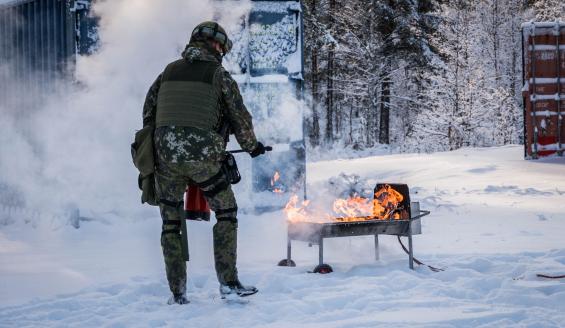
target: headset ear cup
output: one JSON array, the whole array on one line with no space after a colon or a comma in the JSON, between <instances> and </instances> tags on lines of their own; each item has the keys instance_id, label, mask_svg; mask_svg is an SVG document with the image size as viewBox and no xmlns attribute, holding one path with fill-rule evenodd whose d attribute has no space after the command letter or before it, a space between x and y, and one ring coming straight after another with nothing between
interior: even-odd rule
<instances>
[{"instance_id":1,"label":"headset ear cup","mask_svg":"<svg viewBox=\"0 0 565 328\"><path fill-rule=\"evenodd\" d=\"M227 55L227 53L230 52L230 51L233 45L232 41L228 38L226 38L225 50L224 51Z\"/></svg>"}]
</instances>

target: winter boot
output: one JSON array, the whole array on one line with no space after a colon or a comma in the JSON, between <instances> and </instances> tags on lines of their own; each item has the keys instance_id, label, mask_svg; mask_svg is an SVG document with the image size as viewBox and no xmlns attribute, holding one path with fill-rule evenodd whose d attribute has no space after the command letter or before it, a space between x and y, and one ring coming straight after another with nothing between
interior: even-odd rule
<instances>
[{"instance_id":1,"label":"winter boot","mask_svg":"<svg viewBox=\"0 0 565 328\"><path fill-rule=\"evenodd\" d=\"M185 294L175 294L171 296L167 303L170 305L175 304L179 304L181 305L190 303Z\"/></svg>"},{"instance_id":2,"label":"winter boot","mask_svg":"<svg viewBox=\"0 0 565 328\"><path fill-rule=\"evenodd\" d=\"M243 286L237 279L237 281L224 284L220 284L220 293L223 300L227 297L232 296L238 295L236 296L244 297L252 295L258 292L257 288L253 286Z\"/></svg>"}]
</instances>

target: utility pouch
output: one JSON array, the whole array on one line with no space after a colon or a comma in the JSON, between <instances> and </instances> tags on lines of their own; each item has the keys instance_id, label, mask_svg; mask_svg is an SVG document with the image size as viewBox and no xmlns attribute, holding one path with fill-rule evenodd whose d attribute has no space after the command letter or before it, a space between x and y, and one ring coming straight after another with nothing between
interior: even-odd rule
<instances>
[{"instance_id":1,"label":"utility pouch","mask_svg":"<svg viewBox=\"0 0 565 328\"><path fill-rule=\"evenodd\" d=\"M155 174L150 174L144 177L139 173L138 180L138 188L142 191L141 200L142 203L146 203L153 206L158 206L159 202L157 198L155 184Z\"/></svg>"},{"instance_id":2,"label":"utility pouch","mask_svg":"<svg viewBox=\"0 0 565 328\"><path fill-rule=\"evenodd\" d=\"M132 160L135 166L140 172L138 179L138 185L142 193L141 201L150 205L158 206L158 202L155 190L155 179L154 175L155 169L155 164L153 142L154 125L148 125L136 132L134 141L131 145L131 150Z\"/></svg>"},{"instance_id":3,"label":"utility pouch","mask_svg":"<svg viewBox=\"0 0 565 328\"><path fill-rule=\"evenodd\" d=\"M153 145L153 140L154 126L148 125L143 128L135 133L134 141L131 145L131 149L132 159L135 166L138 169L142 176L146 176L150 174L154 173L155 169L154 150Z\"/></svg>"},{"instance_id":4,"label":"utility pouch","mask_svg":"<svg viewBox=\"0 0 565 328\"><path fill-rule=\"evenodd\" d=\"M226 157L225 158L222 162L222 170L226 176L226 180L231 184L236 184L241 181L241 176L239 171L238 170L237 164L234 156L230 153L226 153Z\"/></svg>"}]
</instances>

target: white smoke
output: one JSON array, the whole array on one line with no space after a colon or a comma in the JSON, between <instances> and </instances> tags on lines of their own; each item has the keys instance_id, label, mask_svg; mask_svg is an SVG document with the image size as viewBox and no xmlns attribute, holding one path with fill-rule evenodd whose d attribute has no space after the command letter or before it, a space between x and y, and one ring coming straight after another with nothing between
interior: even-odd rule
<instances>
[{"instance_id":1,"label":"white smoke","mask_svg":"<svg viewBox=\"0 0 565 328\"><path fill-rule=\"evenodd\" d=\"M142 106L148 88L167 63L178 58L193 28L202 21L218 17L221 23L234 24L250 7L248 2L223 2L215 8L210 1L192 0L170 0L157 2L145 0L109 0L96 2L93 11L100 19L99 35L101 44L97 54L77 58L76 73L77 84L70 87L62 83L42 101L41 109L22 116L16 108L2 108L3 117L0 121L0 181L16 189L24 195L26 205L43 213L56 213L77 207L81 210L81 215L110 218L147 216L150 207L140 205L140 194L137 188L137 173L131 162L130 147L135 130L142 128ZM30 97L23 92L19 97Z\"/></svg>"}]
</instances>

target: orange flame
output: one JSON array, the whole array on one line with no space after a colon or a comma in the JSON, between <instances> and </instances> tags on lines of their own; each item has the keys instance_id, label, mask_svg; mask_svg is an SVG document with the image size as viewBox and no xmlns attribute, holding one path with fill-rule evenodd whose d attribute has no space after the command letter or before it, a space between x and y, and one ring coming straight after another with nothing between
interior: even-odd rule
<instances>
[{"instance_id":1,"label":"orange flame","mask_svg":"<svg viewBox=\"0 0 565 328\"><path fill-rule=\"evenodd\" d=\"M271 187L273 187L272 192L277 193L283 193L283 191L281 188L275 187L274 187L276 182L280 179L280 175L278 171L275 171L273 178L271 178Z\"/></svg>"},{"instance_id":2,"label":"orange flame","mask_svg":"<svg viewBox=\"0 0 565 328\"><path fill-rule=\"evenodd\" d=\"M347 199L336 199L333 203L333 207L332 205L333 212L340 216L348 217L371 216L373 212L373 205L370 199L354 196Z\"/></svg>"},{"instance_id":3,"label":"orange flame","mask_svg":"<svg viewBox=\"0 0 565 328\"><path fill-rule=\"evenodd\" d=\"M404 196L389 185L385 185L384 187L375 192L373 200L361 197L357 195L344 199L336 199L332 206L333 214L324 213L320 214L312 213L312 209L308 207L311 201L304 201L299 205L298 195L293 195L286 205L284 210L290 222L329 222L333 221L348 222L375 220L393 220L403 219L399 212Z\"/></svg>"},{"instance_id":4,"label":"orange flame","mask_svg":"<svg viewBox=\"0 0 565 328\"><path fill-rule=\"evenodd\" d=\"M385 185L384 187L375 192L373 202L373 216L383 220L392 219L401 219L400 214L396 211L399 207L404 199L404 196L389 185Z\"/></svg>"},{"instance_id":5,"label":"orange flame","mask_svg":"<svg viewBox=\"0 0 565 328\"><path fill-rule=\"evenodd\" d=\"M271 180L271 186L274 186L274 183L278 181L280 179L280 175L278 171L275 171L273 178Z\"/></svg>"},{"instance_id":6,"label":"orange flame","mask_svg":"<svg viewBox=\"0 0 565 328\"><path fill-rule=\"evenodd\" d=\"M298 195L293 195L288 202L285 207L284 212L286 213L288 221L293 222L309 222L313 221L310 216L307 212L307 208L311 202L308 200L303 201L299 206Z\"/></svg>"}]
</instances>

